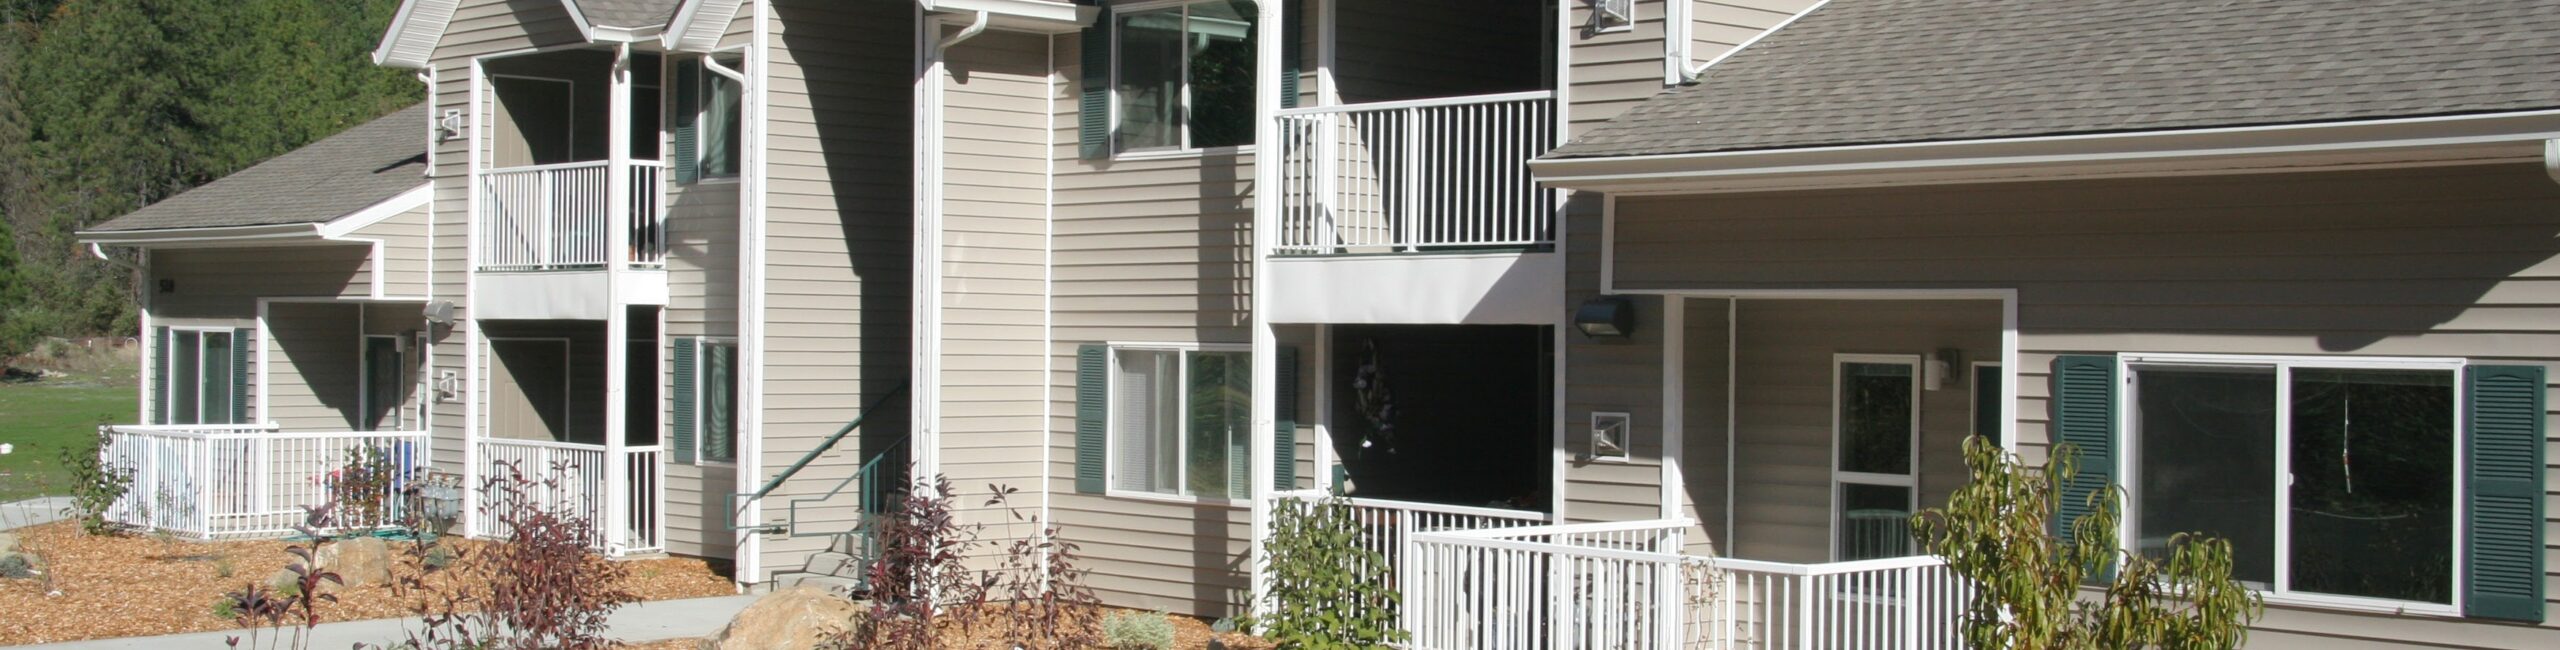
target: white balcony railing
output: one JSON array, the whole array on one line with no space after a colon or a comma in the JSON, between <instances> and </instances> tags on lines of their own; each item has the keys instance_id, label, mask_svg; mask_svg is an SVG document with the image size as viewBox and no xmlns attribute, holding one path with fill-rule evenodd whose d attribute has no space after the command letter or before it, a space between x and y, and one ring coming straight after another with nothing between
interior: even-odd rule
<instances>
[{"instance_id":1,"label":"white balcony railing","mask_svg":"<svg viewBox=\"0 0 2560 650\"><path fill-rule=\"evenodd\" d=\"M1476 530L1536 525L1548 521L1544 513L1375 499L1349 498L1344 500L1354 518L1365 532L1360 542L1364 549L1379 554L1383 571L1392 576L1398 571L1404 557L1410 554L1415 534L1426 532ZM1276 508L1308 509L1329 497L1320 491L1293 491L1277 494Z\"/></svg>"},{"instance_id":2,"label":"white balcony railing","mask_svg":"<svg viewBox=\"0 0 2560 650\"><path fill-rule=\"evenodd\" d=\"M330 530L359 530L397 525L404 505L398 491L425 467L429 442L424 432L355 432L285 433L268 426L164 426L114 425L102 427L107 439L100 450L102 464L132 472L131 488L104 515L112 523L193 538L287 536L308 525ZM328 506L329 518L314 522L309 510Z\"/></svg>"},{"instance_id":3,"label":"white balcony railing","mask_svg":"<svg viewBox=\"0 0 2560 650\"><path fill-rule=\"evenodd\" d=\"M1293 109L1280 112L1280 213L1275 217L1281 254L1318 254L1541 246L1553 243L1555 192L1538 186L1525 163L1557 145L1553 93L1534 92Z\"/></svg>"},{"instance_id":4,"label":"white balcony railing","mask_svg":"<svg viewBox=\"0 0 2560 650\"><path fill-rule=\"evenodd\" d=\"M622 261L637 268L662 265L666 249L661 162L633 161L629 165L631 195L627 213L618 219L612 213L610 177L614 166L608 160L498 169L482 173L480 228L478 234L481 268L492 270L540 270L607 267L616 261L608 228L619 226L628 230L628 248Z\"/></svg>"},{"instance_id":5,"label":"white balcony railing","mask_svg":"<svg viewBox=\"0 0 2560 650\"><path fill-rule=\"evenodd\" d=\"M505 500L512 493L538 510L581 518L593 523L592 546L616 555L663 549L662 458L659 447L630 447L623 450L623 461L629 479L616 504L614 492L607 486L606 450L603 446L531 440L483 439L479 444L483 480L509 481L519 475L526 481L513 491L483 489L480 511L472 520L472 535L504 538L514 533L502 514L517 504ZM623 514L620 525L614 525L617 504Z\"/></svg>"}]
</instances>

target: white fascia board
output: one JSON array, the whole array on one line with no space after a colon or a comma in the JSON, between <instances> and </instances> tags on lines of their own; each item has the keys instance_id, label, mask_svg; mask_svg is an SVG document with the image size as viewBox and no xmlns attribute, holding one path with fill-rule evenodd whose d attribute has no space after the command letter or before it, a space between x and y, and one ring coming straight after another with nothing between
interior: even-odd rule
<instances>
[{"instance_id":1,"label":"white fascia board","mask_svg":"<svg viewBox=\"0 0 2560 650\"><path fill-rule=\"evenodd\" d=\"M381 41L371 56L375 64L393 68L420 69L427 67L434 51L459 4L459 0L405 0L389 25Z\"/></svg>"},{"instance_id":2,"label":"white fascia board","mask_svg":"<svg viewBox=\"0 0 2560 650\"><path fill-rule=\"evenodd\" d=\"M433 188L431 183L423 183L417 187L358 210L328 221L320 226L319 233L321 237L329 239L340 239L399 214L426 206L432 198Z\"/></svg>"},{"instance_id":3,"label":"white fascia board","mask_svg":"<svg viewBox=\"0 0 2560 650\"><path fill-rule=\"evenodd\" d=\"M992 27L1014 31L1042 33L1066 33L1080 30L1092 23L1099 14L1098 8L1054 0L916 0L919 8L928 13L955 14L989 14Z\"/></svg>"},{"instance_id":4,"label":"white fascia board","mask_svg":"<svg viewBox=\"0 0 2560 650\"><path fill-rule=\"evenodd\" d=\"M572 20L584 41L592 43L597 40L596 28L584 15L576 0L560 0L564 10Z\"/></svg>"},{"instance_id":5,"label":"white fascia board","mask_svg":"<svg viewBox=\"0 0 2560 650\"><path fill-rule=\"evenodd\" d=\"M596 24L584 15L576 0L561 0L564 8L586 42L624 43L637 42L657 38L664 30L664 26L645 25L641 26L616 26Z\"/></svg>"},{"instance_id":6,"label":"white fascia board","mask_svg":"<svg viewBox=\"0 0 2560 650\"><path fill-rule=\"evenodd\" d=\"M323 225L318 223L287 224L124 231L86 231L75 233L78 243L113 246L166 247L204 247L228 245L267 245L283 243L324 241L320 231Z\"/></svg>"},{"instance_id":7,"label":"white fascia board","mask_svg":"<svg viewBox=\"0 0 2560 650\"><path fill-rule=\"evenodd\" d=\"M670 51L691 52L706 52L715 49L744 0L686 0L659 35L662 47Z\"/></svg>"},{"instance_id":8,"label":"white fascia board","mask_svg":"<svg viewBox=\"0 0 2560 650\"><path fill-rule=\"evenodd\" d=\"M2560 137L2560 109L2484 114L2289 125L2222 128L1642 156L1537 160L1529 164L1542 184L1563 189L1631 193L1678 193L2166 175L2223 172L2310 170L2363 166L2468 164L2539 159L2541 142Z\"/></svg>"}]
</instances>

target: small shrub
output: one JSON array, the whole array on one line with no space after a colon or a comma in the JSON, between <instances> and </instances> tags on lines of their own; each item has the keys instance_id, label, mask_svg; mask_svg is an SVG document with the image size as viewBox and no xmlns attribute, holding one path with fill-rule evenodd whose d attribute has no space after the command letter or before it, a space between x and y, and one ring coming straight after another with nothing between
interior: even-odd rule
<instances>
[{"instance_id":1,"label":"small shrub","mask_svg":"<svg viewBox=\"0 0 2560 650\"><path fill-rule=\"evenodd\" d=\"M84 531L92 535L105 535L115 531L104 517L105 512L128 493L134 480L134 470L103 462L100 452L110 440L107 430L102 425L88 445L66 447L59 451L60 461L71 476L72 499L64 514L78 519Z\"/></svg>"},{"instance_id":2,"label":"small shrub","mask_svg":"<svg viewBox=\"0 0 2560 650\"><path fill-rule=\"evenodd\" d=\"M339 467L315 479L325 482L330 501L337 505L333 513L337 518L336 525L347 528L368 528L387 524L393 500L397 495L401 469L392 457L381 448L368 446L347 450L346 456Z\"/></svg>"},{"instance_id":3,"label":"small shrub","mask_svg":"<svg viewBox=\"0 0 2560 650\"><path fill-rule=\"evenodd\" d=\"M1166 614L1126 611L1110 613L1103 622L1104 645L1117 650L1171 650L1175 642L1175 627Z\"/></svg>"},{"instance_id":4,"label":"small shrub","mask_svg":"<svg viewBox=\"0 0 2560 650\"><path fill-rule=\"evenodd\" d=\"M237 600L227 596L216 599L211 608L212 615L218 619L228 621L235 621L241 614Z\"/></svg>"},{"instance_id":5,"label":"small shrub","mask_svg":"<svg viewBox=\"0 0 2560 650\"><path fill-rule=\"evenodd\" d=\"M277 590L254 582L226 595L231 616L226 617L245 632L248 647L308 649L312 629L323 622L317 608L320 603L338 601L334 594L324 593L324 584L344 584L339 575L317 564L315 547L289 546L286 551L296 558L287 570L295 579ZM242 647L244 637L226 637L227 647ZM226 607L217 603L215 614L219 615Z\"/></svg>"},{"instance_id":6,"label":"small shrub","mask_svg":"<svg viewBox=\"0 0 2560 650\"><path fill-rule=\"evenodd\" d=\"M1001 547L1002 559L992 568L970 566L970 559L983 555L985 524L959 522L948 480L937 478L925 494L904 493L893 498L897 506L873 525L877 551L866 567L871 605L830 647L917 650L946 647L940 636L947 631L983 628L1002 630L1004 647L1036 650L1092 647L1101 642L1094 632L1098 598L1081 582L1086 572L1075 567L1077 545L1061 540L1058 528L1009 504L1014 488L990 484L991 497L985 505L1004 509L1009 517L1007 536L1014 541Z\"/></svg>"},{"instance_id":7,"label":"small shrub","mask_svg":"<svg viewBox=\"0 0 2560 650\"><path fill-rule=\"evenodd\" d=\"M25 556L14 555L0 556L0 578L11 579L24 579L34 577L36 574L32 564Z\"/></svg>"},{"instance_id":8,"label":"small shrub","mask_svg":"<svg viewBox=\"0 0 2560 650\"><path fill-rule=\"evenodd\" d=\"M235 574L236 568L232 560L227 556L220 556L214 562L214 568L217 578L224 579L232 578Z\"/></svg>"},{"instance_id":9,"label":"small shrub","mask_svg":"<svg viewBox=\"0 0 2560 650\"><path fill-rule=\"evenodd\" d=\"M607 614L638 598L621 587L629 569L594 552L596 531L592 521L576 510L544 508L538 492L568 489L557 477L575 474L567 465L556 465L541 479L529 479L511 464L503 464L481 487L484 505L509 536L501 543L473 551L442 543L440 536L424 535L407 549L406 561L419 570L402 576L394 588L417 597L409 609L425 623L406 640L388 647L416 650L499 648L553 648L579 650L610 647L604 628ZM460 572L456 584L473 586L458 589L429 582L422 575L435 571Z\"/></svg>"},{"instance_id":10,"label":"small shrub","mask_svg":"<svg viewBox=\"0 0 2560 650\"><path fill-rule=\"evenodd\" d=\"M1264 626L1264 636L1283 647L1319 650L1386 647L1405 638L1395 616L1401 605L1401 595L1389 584L1386 558L1360 544L1367 531L1353 516L1349 505L1338 497L1313 504L1287 501L1274 510L1267 562L1270 586L1256 622Z\"/></svg>"},{"instance_id":11,"label":"small shrub","mask_svg":"<svg viewBox=\"0 0 2560 650\"><path fill-rule=\"evenodd\" d=\"M2122 488L2111 485L2090 495L2090 512L2071 522L2073 537L2069 544L2048 533L2049 520L2060 498L2059 486L2077 475L2076 455L2068 445L2056 446L2043 469L2024 466L1996 445L1977 437L1966 442L1965 452L1972 479L1952 494L1944 508L1927 510L1913 517L1913 529L1927 551L1946 559L1949 569L1977 585L1963 617L1956 622L1969 647L2080 650L2159 648L2165 650L2218 650L2246 646L2247 625L2264 611L2261 598L2231 576L2233 555L2229 541L2184 532L2171 536L2172 553L2168 563L2119 549L2117 536ZM2104 576L2113 568L2102 595L2087 593L2093 577Z\"/></svg>"}]
</instances>

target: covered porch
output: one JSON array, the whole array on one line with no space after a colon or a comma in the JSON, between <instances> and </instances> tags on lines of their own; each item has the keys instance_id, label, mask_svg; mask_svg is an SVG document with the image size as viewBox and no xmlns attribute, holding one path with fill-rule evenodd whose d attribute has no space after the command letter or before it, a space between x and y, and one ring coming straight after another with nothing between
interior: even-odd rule
<instances>
[{"instance_id":1,"label":"covered porch","mask_svg":"<svg viewBox=\"0 0 2560 650\"><path fill-rule=\"evenodd\" d=\"M1414 647L1883 649L1961 647L1957 623L1970 596L1966 583L1920 549L1907 522L1913 513L1939 505L1968 478L1960 450L1970 436L2014 441L2006 397L2014 392L2013 298L2003 292L1824 291L1672 295L1640 298L1635 347L1656 358L1660 401L1650 405L1629 399L1634 389L1597 397L1573 392L1604 383L1587 374L1571 380L1560 458L1561 512L1556 517L1363 498L1351 502L1373 531L1371 546L1390 561ZM1316 495L1298 492L1280 498L1305 503Z\"/></svg>"},{"instance_id":2,"label":"covered porch","mask_svg":"<svg viewBox=\"0 0 2560 650\"><path fill-rule=\"evenodd\" d=\"M502 515L520 499L551 513L572 513L594 523L593 545L613 556L664 550L664 449L659 442L657 312L653 307L632 307L628 336L616 342L603 321L479 321L484 338L479 419L465 474L469 535L502 537L511 533ZM608 374L607 356L621 352L626 375L617 379Z\"/></svg>"}]
</instances>

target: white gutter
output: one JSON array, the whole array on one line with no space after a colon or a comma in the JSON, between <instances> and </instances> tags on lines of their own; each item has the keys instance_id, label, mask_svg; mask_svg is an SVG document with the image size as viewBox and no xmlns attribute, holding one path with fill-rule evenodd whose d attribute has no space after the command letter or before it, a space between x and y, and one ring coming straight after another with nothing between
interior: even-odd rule
<instances>
[{"instance_id":1,"label":"white gutter","mask_svg":"<svg viewBox=\"0 0 2560 650\"><path fill-rule=\"evenodd\" d=\"M1536 160L1529 164L1543 184L1567 189L1630 192L1718 191L1763 188L1777 182L1809 187L1886 183L1969 182L2079 176L2156 175L2200 167L2308 169L2329 166L2529 160L2533 152L2523 145L2560 138L2560 109L2501 113L2302 124L1719 152Z\"/></svg>"},{"instance_id":2,"label":"white gutter","mask_svg":"<svg viewBox=\"0 0 2560 650\"><path fill-rule=\"evenodd\" d=\"M261 225L128 231L84 231L76 234L78 242L95 245L199 244L242 241L271 240L323 240L323 223L296 223Z\"/></svg>"}]
</instances>

